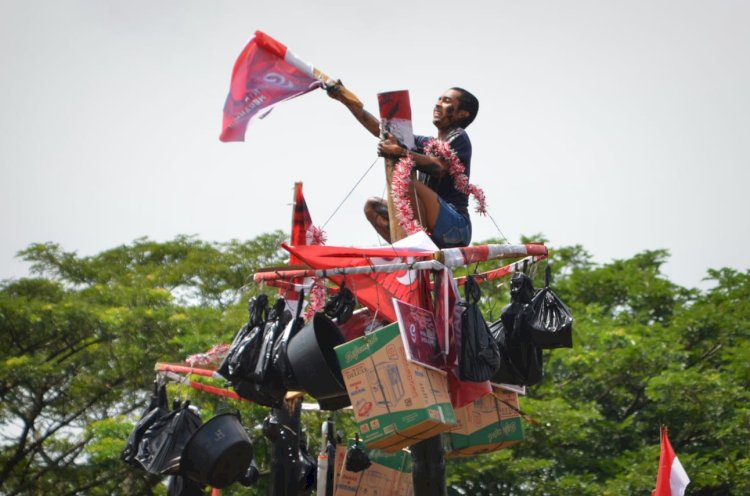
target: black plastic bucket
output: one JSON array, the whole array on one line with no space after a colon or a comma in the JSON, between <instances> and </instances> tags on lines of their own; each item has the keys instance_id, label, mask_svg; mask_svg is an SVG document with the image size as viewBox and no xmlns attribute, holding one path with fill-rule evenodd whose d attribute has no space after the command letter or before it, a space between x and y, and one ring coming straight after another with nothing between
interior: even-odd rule
<instances>
[{"instance_id":1,"label":"black plastic bucket","mask_svg":"<svg viewBox=\"0 0 750 496\"><path fill-rule=\"evenodd\" d=\"M251 441L247 433L241 424L239 415L234 413L226 413L215 416L204 424L195 432L186 445L182 453L180 464L181 473L191 479L221 489L235 482L245 473L253 458L253 449Z\"/></svg>"},{"instance_id":2,"label":"black plastic bucket","mask_svg":"<svg viewBox=\"0 0 750 496\"><path fill-rule=\"evenodd\" d=\"M326 410L334 410L346 407L351 404L344 385L340 367L333 348L344 343L345 339L337 325L322 313L316 313L311 323L309 323L292 338L288 346L287 356L300 387L318 401L321 409Z\"/></svg>"}]
</instances>

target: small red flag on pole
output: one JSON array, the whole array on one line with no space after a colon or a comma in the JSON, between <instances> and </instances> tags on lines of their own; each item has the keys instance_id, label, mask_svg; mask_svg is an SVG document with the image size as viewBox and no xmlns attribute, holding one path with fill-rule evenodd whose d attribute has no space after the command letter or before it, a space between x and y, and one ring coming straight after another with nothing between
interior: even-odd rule
<instances>
[{"instance_id":1,"label":"small red flag on pole","mask_svg":"<svg viewBox=\"0 0 750 496\"><path fill-rule=\"evenodd\" d=\"M660 459L656 483L656 487L652 492L652 496L683 496L686 488L690 481L688 476L678 459L668 439L666 426L661 426L661 446Z\"/></svg>"}]
</instances>

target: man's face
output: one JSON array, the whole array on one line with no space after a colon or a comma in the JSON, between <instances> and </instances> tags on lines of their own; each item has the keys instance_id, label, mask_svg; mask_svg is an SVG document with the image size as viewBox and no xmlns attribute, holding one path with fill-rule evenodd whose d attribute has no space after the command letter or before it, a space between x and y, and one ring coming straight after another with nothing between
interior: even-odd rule
<instances>
[{"instance_id":1,"label":"man's face","mask_svg":"<svg viewBox=\"0 0 750 496\"><path fill-rule=\"evenodd\" d=\"M443 93L439 98L433 110L433 124L439 129L445 129L457 126L458 122L470 115L468 111L460 109L459 97L461 94L459 91L450 89Z\"/></svg>"}]
</instances>

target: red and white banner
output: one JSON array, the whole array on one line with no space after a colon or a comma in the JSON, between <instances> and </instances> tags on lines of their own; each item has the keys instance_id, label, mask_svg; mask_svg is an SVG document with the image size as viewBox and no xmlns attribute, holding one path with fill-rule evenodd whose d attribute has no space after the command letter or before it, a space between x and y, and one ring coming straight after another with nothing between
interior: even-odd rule
<instances>
[{"instance_id":1,"label":"red and white banner","mask_svg":"<svg viewBox=\"0 0 750 496\"><path fill-rule=\"evenodd\" d=\"M224 142L244 141L248 122L259 113L267 114L274 105L318 88L321 84L313 67L303 62L281 43L260 31L256 31L255 35L247 44L236 60L232 73L229 93L225 102L220 140Z\"/></svg>"},{"instance_id":2,"label":"red and white banner","mask_svg":"<svg viewBox=\"0 0 750 496\"><path fill-rule=\"evenodd\" d=\"M661 449L659 466L657 476L656 487L652 492L652 496L683 496L690 480L686 472L679 461L668 439L666 427L661 427Z\"/></svg>"},{"instance_id":3,"label":"red and white banner","mask_svg":"<svg viewBox=\"0 0 750 496\"><path fill-rule=\"evenodd\" d=\"M412 305L395 299L393 303L398 317L399 328L404 345L407 360L433 369L443 373L445 366L445 358L439 345L435 320L432 312L418 306Z\"/></svg>"},{"instance_id":4,"label":"red and white banner","mask_svg":"<svg viewBox=\"0 0 750 496\"><path fill-rule=\"evenodd\" d=\"M408 90L390 91L389 92L379 93L378 98L382 130L391 134L401 143L411 150L415 149L415 141L413 133L411 111L409 94Z\"/></svg>"}]
</instances>

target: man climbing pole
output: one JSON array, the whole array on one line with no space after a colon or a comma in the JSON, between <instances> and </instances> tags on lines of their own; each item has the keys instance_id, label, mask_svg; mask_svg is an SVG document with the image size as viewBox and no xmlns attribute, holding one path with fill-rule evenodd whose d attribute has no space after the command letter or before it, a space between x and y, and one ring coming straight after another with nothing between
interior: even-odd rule
<instances>
[{"instance_id":1,"label":"man climbing pole","mask_svg":"<svg viewBox=\"0 0 750 496\"><path fill-rule=\"evenodd\" d=\"M450 88L441 95L433 109L432 120L437 130L437 139L424 136L415 136L415 150L409 150L388 133L381 134L380 121L361 106L343 97L344 86L339 81L327 87L329 97L342 102L362 125L374 136L381 138L377 148L379 156L401 160L406 167L414 167L419 173L416 181L413 174L405 178L403 196L408 199L399 209L402 225L416 220L428 231L433 241L440 248L467 246L471 240L471 222L468 211L468 195L473 193L481 205L479 211L484 211L484 197L480 189L468 183L470 171L472 147L465 129L475 119L479 106L477 98L469 92L459 87ZM387 204L383 198L373 197L367 200L364 209L367 219L387 242L392 242Z\"/></svg>"}]
</instances>

